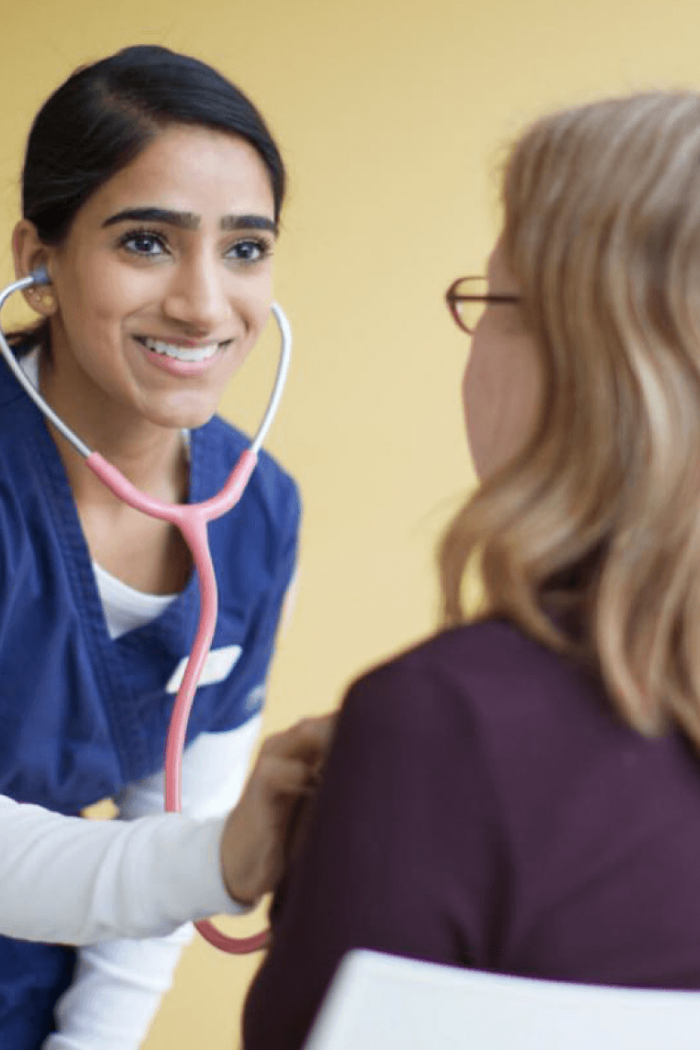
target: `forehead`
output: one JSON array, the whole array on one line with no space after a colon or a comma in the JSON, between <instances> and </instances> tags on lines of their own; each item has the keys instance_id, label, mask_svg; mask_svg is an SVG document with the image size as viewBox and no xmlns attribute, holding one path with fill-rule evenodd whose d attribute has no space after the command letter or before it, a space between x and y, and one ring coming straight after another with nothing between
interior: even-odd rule
<instances>
[{"instance_id":1,"label":"forehead","mask_svg":"<svg viewBox=\"0 0 700 1050\"><path fill-rule=\"evenodd\" d=\"M81 211L87 212L86 218L98 221L123 208L151 206L189 212L218 221L222 215L246 212L274 217L274 200L270 175L264 162L254 147L241 137L202 127L174 126L162 130L133 161L105 182L88 200Z\"/></svg>"}]
</instances>

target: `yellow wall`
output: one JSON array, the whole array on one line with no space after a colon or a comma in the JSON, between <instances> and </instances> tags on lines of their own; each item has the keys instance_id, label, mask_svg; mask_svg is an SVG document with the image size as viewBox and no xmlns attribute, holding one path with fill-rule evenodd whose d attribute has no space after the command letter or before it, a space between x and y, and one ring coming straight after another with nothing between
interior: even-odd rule
<instances>
[{"instance_id":1,"label":"yellow wall","mask_svg":"<svg viewBox=\"0 0 700 1050\"><path fill-rule=\"evenodd\" d=\"M472 478L463 442L458 387L468 343L450 322L441 297L452 277L481 270L497 224L495 170L502 146L523 121L545 109L597 95L646 87L700 84L700 8L694 0L335 0L43 0L19 5L3 0L3 101L0 107L0 212L7 234L0 244L0 279L10 276L9 231L16 216L17 172L27 124L40 101L74 67L130 42L162 43L201 56L241 83L266 113L289 160L291 191L278 263L277 293L295 326L296 355L285 401L269 444L301 481L305 502L301 590L295 619L282 643L271 683L268 726L334 705L354 672L431 628L437 606L431 557L436 537ZM199 942L190 949L147 1044L148 1050L231 1050L237 1039L239 1004L256 962L223 957ZM227 396L226 412L246 425L257 418L267 368L262 353Z\"/></svg>"}]
</instances>

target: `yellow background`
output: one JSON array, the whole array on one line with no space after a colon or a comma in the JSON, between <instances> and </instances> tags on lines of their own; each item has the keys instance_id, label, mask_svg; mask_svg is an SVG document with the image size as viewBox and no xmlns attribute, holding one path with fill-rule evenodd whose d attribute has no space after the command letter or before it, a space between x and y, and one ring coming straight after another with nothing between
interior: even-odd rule
<instances>
[{"instance_id":1,"label":"yellow background","mask_svg":"<svg viewBox=\"0 0 700 1050\"><path fill-rule=\"evenodd\" d=\"M436 537L473 479L464 445L458 385L469 344L449 320L442 294L455 275L481 272L498 224L497 172L504 146L523 122L544 110L610 92L700 83L700 7L695 0L344 0L39 0L22 4L2 0L3 94L0 106L0 213L6 233L0 242L0 279L10 278L10 229L17 216L19 162L29 122L42 99L76 66L132 42L158 43L202 57L241 84L265 113L289 163L290 194L278 256L277 296L287 309L295 331L295 356L287 393L268 445L299 478L305 505L300 594L294 619L281 644L271 680L267 724L273 728L335 705L351 675L433 627L438 604L432 561ZM148 1050L231 1050L237 1044L240 1003L257 960L224 957L201 942L190 947L146 1045ZM270 337L226 398L224 412L247 427L255 424L272 367L274 340Z\"/></svg>"}]
</instances>

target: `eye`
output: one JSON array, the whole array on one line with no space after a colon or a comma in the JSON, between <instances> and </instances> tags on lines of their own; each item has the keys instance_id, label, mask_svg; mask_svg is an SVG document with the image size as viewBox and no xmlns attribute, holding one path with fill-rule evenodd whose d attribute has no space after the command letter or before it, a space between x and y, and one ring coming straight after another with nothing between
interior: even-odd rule
<instances>
[{"instance_id":1,"label":"eye","mask_svg":"<svg viewBox=\"0 0 700 1050\"><path fill-rule=\"evenodd\" d=\"M230 248L226 254L228 258L234 261L248 264L257 262L267 257L272 254L273 247L273 243L263 238L251 238L242 239L238 241Z\"/></svg>"},{"instance_id":2,"label":"eye","mask_svg":"<svg viewBox=\"0 0 700 1050\"><path fill-rule=\"evenodd\" d=\"M118 242L119 246L138 256L145 257L157 257L166 253L166 242L162 235L154 231L148 230L131 230L122 235Z\"/></svg>"}]
</instances>

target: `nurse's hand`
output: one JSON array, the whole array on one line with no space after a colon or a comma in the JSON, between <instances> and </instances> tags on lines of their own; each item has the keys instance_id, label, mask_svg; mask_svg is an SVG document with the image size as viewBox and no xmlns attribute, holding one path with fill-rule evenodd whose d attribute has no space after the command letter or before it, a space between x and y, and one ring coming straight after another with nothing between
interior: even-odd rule
<instances>
[{"instance_id":1,"label":"nurse's hand","mask_svg":"<svg viewBox=\"0 0 700 1050\"><path fill-rule=\"evenodd\" d=\"M263 894L275 889L283 873L289 848L290 830L299 801L311 795L318 779L331 739L334 715L304 719L286 731L271 736L265 740L238 804L227 819L221 841L221 861L225 886L231 897L243 904L255 904Z\"/></svg>"}]
</instances>

